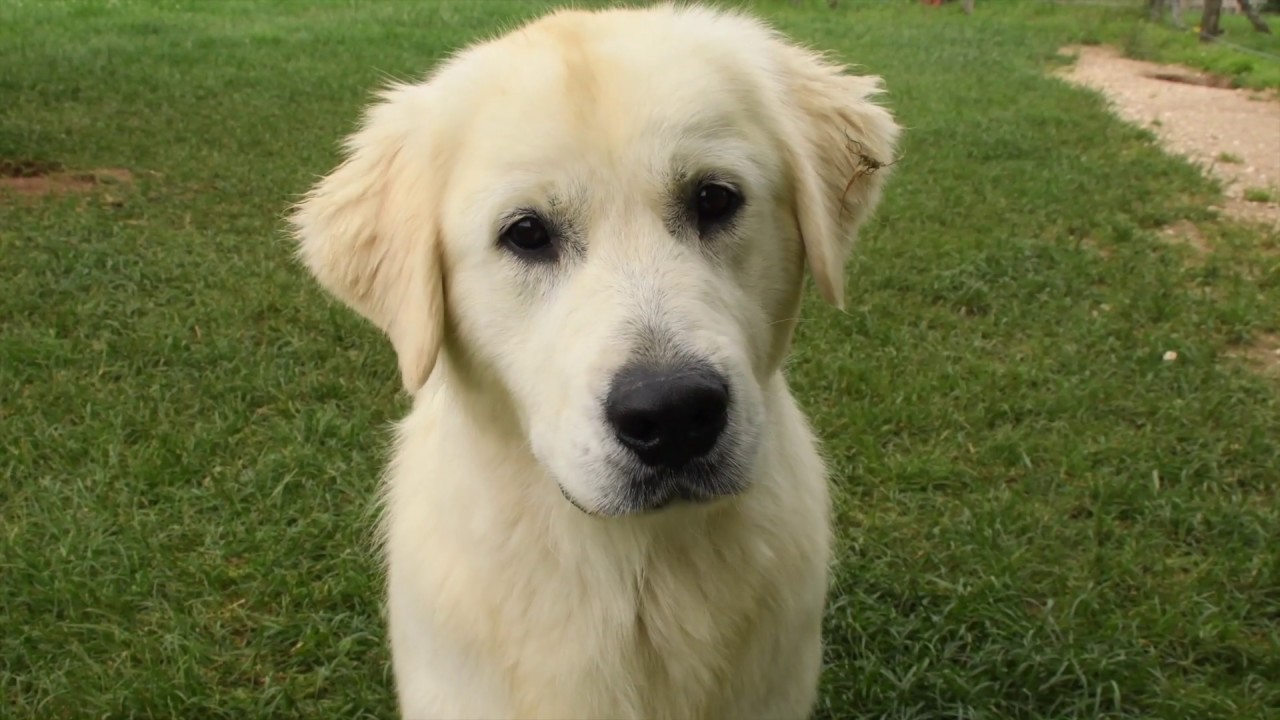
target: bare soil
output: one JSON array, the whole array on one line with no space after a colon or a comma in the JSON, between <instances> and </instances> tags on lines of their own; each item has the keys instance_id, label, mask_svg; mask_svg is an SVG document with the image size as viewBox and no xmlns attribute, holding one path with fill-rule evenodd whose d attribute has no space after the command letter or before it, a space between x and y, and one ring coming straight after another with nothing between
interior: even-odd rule
<instances>
[{"instance_id":1,"label":"bare soil","mask_svg":"<svg viewBox=\"0 0 1280 720\"><path fill-rule=\"evenodd\" d=\"M1249 344L1241 347L1231 353L1235 357L1239 358L1256 371L1265 376L1280 380L1280 335L1272 334L1264 334Z\"/></svg>"},{"instance_id":2,"label":"bare soil","mask_svg":"<svg viewBox=\"0 0 1280 720\"><path fill-rule=\"evenodd\" d=\"M1073 46L1062 49L1062 54L1076 57L1076 62L1057 73L1066 81L1102 92L1120 117L1154 132L1164 147L1199 164L1222 182L1226 196L1223 209L1230 218L1280 227L1280 100L1276 94L1230 88L1227 80L1179 66L1163 65L1125 58L1117 50L1103 46ZM1246 190L1269 192L1271 200L1262 202L1246 199Z\"/></svg>"},{"instance_id":3,"label":"bare soil","mask_svg":"<svg viewBox=\"0 0 1280 720\"><path fill-rule=\"evenodd\" d=\"M50 195L91 192L104 185L127 185L133 182L133 174L125 168L103 168L91 170L68 170L58 163L41 161L0 159L0 194L14 194L24 197L41 197Z\"/></svg>"}]
</instances>

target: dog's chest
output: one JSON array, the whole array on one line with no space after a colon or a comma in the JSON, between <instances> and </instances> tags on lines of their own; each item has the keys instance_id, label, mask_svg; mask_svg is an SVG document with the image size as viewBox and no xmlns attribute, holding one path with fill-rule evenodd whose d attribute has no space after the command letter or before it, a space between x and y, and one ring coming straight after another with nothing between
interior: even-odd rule
<instances>
[{"instance_id":1,"label":"dog's chest","mask_svg":"<svg viewBox=\"0 0 1280 720\"><path fill-rule=\"evenodd\" d=\"M629 583L618 587L611 579L572 598L561 594L561 601L574 607L570 622L553 638L546 636L515 663L519 668L514 686L524 689L517 714L532 717L604 717L688 720L723 716L733 678L741 673L740 664L751 661L761 627L771 627L776 592L769 583L771 555L765 547L743 548L708 543L700 547L665 548L651 552L634 569Z\"/></svg>"},{"instance_id":2,"label":"dog's chest","mask_svg":"<svg viewBox=\"0 0 1280 720\"><path fill-rule=\"evenodd\" d=\"M664 558L665 565L648 573L637 582L634 634L636 647L644 665L644 676L657 686L648 697L662 697L661 689L693 699L691 689L723 687L722 679L732 672L732 664L741 657L772 594L764 584L766 558L757 556L746 563L726 565L709 550L699 562L689 562L688 558Z\"/></svg>"}]
</instances>

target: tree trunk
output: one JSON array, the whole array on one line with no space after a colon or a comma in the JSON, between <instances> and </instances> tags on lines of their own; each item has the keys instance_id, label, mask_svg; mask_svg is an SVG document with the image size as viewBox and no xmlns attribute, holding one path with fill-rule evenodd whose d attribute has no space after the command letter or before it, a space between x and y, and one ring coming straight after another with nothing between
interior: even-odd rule
<instances>
[{"instance_id":1,"label":"tree trunk","mask_svg":"<svg viewBox=\"0 0 1280 720\"><path fill-rule=\"evenodd\" d=\"M963 9L966 14L972 14L974 7L974 0L963 0Z\"/></svg>"},{"instance_id":2,"label":"tree trunk","mask_svg":"<svg viewBox=\"0 0 1280 720\"><path fill-rule=\"evenodd\" d=\"M1271 29L1249 0L1238 0L1239 5L1257 32L1271 34Z\"/></svg>"},{"instance_id":3,"label":"tree trunk","mask_svg":"<svg viewBox=\"0 0 1280 720\"><path fill-rule=\"evenodd\" d=\"M1202 42L1210 42L1221 34L1220 23L1222 0L1205 0L1200 32L1200 38Z\"/></svg>"},{"instance_id":4,"label":"tree trunk","mask_svg":"<svg viewBox=\"0 0 1280 720\"><path fill-rule=\"evenodd\" d=\"M1155 21L1159 21L1162 16L1165 4L1165 0L1147 0L1147 8L1150 20Z\"/></svg>"}]
</instances>

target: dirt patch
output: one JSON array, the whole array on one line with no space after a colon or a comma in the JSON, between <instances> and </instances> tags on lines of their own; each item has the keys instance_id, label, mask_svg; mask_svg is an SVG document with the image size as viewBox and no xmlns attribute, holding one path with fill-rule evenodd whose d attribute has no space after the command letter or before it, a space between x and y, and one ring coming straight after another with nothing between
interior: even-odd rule
<instances>
[{"instance_id":1,"label":"dirt patch","mask_svg":"<svg viewBox=\"0 0 1280 720\"><path fill-rule=\"evenodd\" d=\"M130 170L122 168L105 168L90 170L68 170L58 163L42 161L0 159L0 194L7 193L25 197L39 197L75 193L89 193L103 186L132 184L134 177Z\"/></svg>"},{"instance_id":2,"label":"dirt patch","mask_svg":"<svg viewBox=\"0 0 1280 720\"><path fill-rule=\"evenodd\" d=\"M1172 243L1190 247L1201 254L1208 253L1211 249L1207 240L1196 225L1188 220L1180 219L1160 229L1160 234Z\"/></svg>"},{"instance_id":3,"label":"dirt patch","mask_svg":"<svg viewBox=\"0 0 1280 720\"><path fill-rule=\"evenodd\" d=\"M1280 380L1280 334L1265 334L1258 337L1250 344L1232 350L1227 354L1242 361L1260 374Z\"/></svg>"},{"instance_id":4,"label":"dirt patch","mask_svg":"<svg viewBox=\"0 0 1280 720\"><path fill-rule=\"evenodd\" d=\"M1108 98L1119 117L1153 131L1165 147L1196 162L1222 181L1226 197L1223 210L1230 217L1280 228L1280 124L1280 100L1275 94L1229 88L1229 81L1182 67L1161 65L1123 57L1116 49L1100 46L1065 47L1061 53L1076 57L1076 62L1057 73L1068 82L1098 90ZM1270 200L1262 202L1246 199L1246 195L1269 195Z\"/></svg>"}]
</instances>

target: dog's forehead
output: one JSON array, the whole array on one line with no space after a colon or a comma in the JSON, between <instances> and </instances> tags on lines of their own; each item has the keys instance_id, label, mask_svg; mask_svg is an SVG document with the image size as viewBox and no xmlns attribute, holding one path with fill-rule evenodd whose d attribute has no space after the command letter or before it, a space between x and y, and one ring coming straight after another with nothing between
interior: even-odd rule
<instances>
[{"instance_id":1,"label":"dog's forehead","mask_svg":"<svg viewBox=\"0 0 1280 720\"><path fill-rule=\"evenodd\" d=\"M760 132L770 103L768 74L758 67L769 37L762 28L747 24L703 32L698 23L726 22L721 18L669 11L625 13L561 12L499 39L475 57L474 80L492 86L494 91L478 95L467 133L478 150L504 154L512 162L536 162L593 149L650 158L678 153L681 138L692 144L747 138Z\"/></svg>"}]
</instances>

